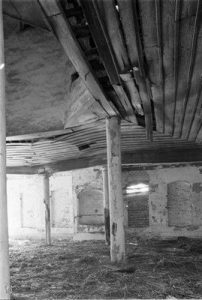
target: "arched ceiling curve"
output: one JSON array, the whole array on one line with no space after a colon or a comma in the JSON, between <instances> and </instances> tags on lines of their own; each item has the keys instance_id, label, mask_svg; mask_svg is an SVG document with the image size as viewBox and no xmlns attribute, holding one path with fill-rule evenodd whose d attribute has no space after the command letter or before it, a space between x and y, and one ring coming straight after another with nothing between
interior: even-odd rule
<instances>
[{"instance_id":1,"label":"arched ceiling curve","mask_svg":"<svg viewBox=\"0 0 202 300\"><path fill-rule=\"evenodd\" d=\"M5 27L5 48L7 71L7 135L16 135L23 144L29 145L28 137L18 136L22 134L60 130L52 136L45 134L44 138L54 145L53 154L49 153L39 164L56 161L54 154L62 152L61 160L69 159L60 142L60 137L55 141L54 136L67 135L67 140L73 135L71 150L77 147L79 151L70 151L75 159L81 155L87 160L90 156L96 158L99 152L103 160L106 156L105 139L105 129L101 120L115 114L128 123L123 134L123 141L130 130L133 132L124 144L126 150L136 153L138 143L139 151L166 149L172 145L171 157L178 147L186 148L190 160L202 161L200 156L202 137L202 93L201 69L202 61L201 47L202 39L202 0L196 0L64 0L32 0L28 1L12 0L4 2L5 21L9 15L18 19L18 26ZM86 139L83 135L84 129L88 130L86 136L92 136L88 143L80 147L79 142L80 137ZM104 139L100 142L94 124L100 124ZM19 149L14 137L8 140L12 149ZM34 161L35 151L24 163L30 165ZM44 147L35 136L34 142L43 152ZM178 154L175 159L181 161L184 156ZM92 154L87 150L85 154L81 151L91 148ZM59 131L71 127L70 131ZM141 128L139 136L135 134Z\"/></svg>"}]
</instances>

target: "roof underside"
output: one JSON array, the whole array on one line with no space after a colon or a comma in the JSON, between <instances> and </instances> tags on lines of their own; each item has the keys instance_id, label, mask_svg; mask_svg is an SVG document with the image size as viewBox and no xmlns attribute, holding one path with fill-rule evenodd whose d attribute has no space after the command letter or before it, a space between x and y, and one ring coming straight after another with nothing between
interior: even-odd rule
<instances>
[{"instance_id":1,"label":"roof underside","mask_svg":"<svg viewBox=\"0 0 202 300\"><path fill-rule=\"evenodd\" d=\"M28 1L12 0L4 2L4 14L30 25L40 27L47 31L52 31L57 38L59 43L55 47L62 46L64 53L60 57L58 72L62 77L57 79L64 91L64 95L60 93L60 113L58 113L56 100L45 102L42 114L49 110L55 102L56 121L52 123L54 112L52 108L50 119L35 130L26 132L24 127L22 133L28 133L33 135L8 138L8 166L28 166L41 165L77 159L95 160L93 164L105 162L106 158L106 146L104 118L117 114L122 120L122 153L137 153L141 151L161 151L165 149L179 153L177 157L170 156L170 161L185 161L182 152L192 154L187 161L202 161L200 155L202 136L202 122L201 113L202 97L201 93L202 87L201 71L202 59L202 29L201 25L202 17L202 0L144 0L119 0L115 1L73 0L32 0ZM16 129L14 110L12 111L14 100L10 100L10 108L13 114L8 114L8 130L11 123ZM36 131L46 131L60 130L60 132L54 132L35 135ZM67 84L62 76L61 70L70 77ZM131 163L140 162L141 158L131 157ZM64 52L68 60L68 68L64 68L65 60ZM30 100L30 108L34 113L33 104ZM12 83L8 84L8 90L12 88ZM159 157L159 162L167 161ZM17 99L20 103L20 91Z\"/></svg>"}]
</instances>

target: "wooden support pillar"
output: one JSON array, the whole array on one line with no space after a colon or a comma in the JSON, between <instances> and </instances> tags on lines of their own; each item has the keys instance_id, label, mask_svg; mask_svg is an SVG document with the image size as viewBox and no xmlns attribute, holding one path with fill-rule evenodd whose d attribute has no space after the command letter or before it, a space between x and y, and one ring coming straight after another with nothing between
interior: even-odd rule
<instances>
[{"instance_id":1,"label":"wooden support pillar","mask_svg":"<svg viewBox=\"0 0 202 300\"><path fill-rule=\"evenodd\" d=\"M108 180L108 172L106 167L103 167L102 171L103 177L103 199L104 215L105 233L105 240L107 245L110 245L110 222L109 205L109 197Z\"/></svg>"},{"instance_id":2,"label":"wooden support pillar","mask_svg":"<svg viewBox=\"0 0 202 300\"><path fill-rule=\"evenodd\" d=\"M50 174L46 173L43 178L44 178L44 195L45 213L45 223L46 239L46 243L47 245L51 245L51 230L50 213L50 197L49 180L49 175Z\"/></svg>"},{"instance_id":3,"label":"wooden support pillar","mask_svg":"<svg viewBox=\"0 0 202 300\"><path fill-rule=\"evenodd\" d=\"M106 121L107 145L108 174L109 194L110 220L110 246L111 262L125 262L125 240L124 217L124 210L122 190L121 167L121 158L120 135L120 120L116 117L112 117Z\"/></svg>"},{"instance_id":4,"label":"wooden support pillar","mask_svg":"<svg viewBox=\"0 0 202 300\"><path fill-rule=\"evenodd\" d=\"M7 202L6 179L6 127L5 104L5 80L4 49L3 25L2 4L2 0L0 2L0 299L10 299L10 284L9 261L9 255L8 232Z\"/></svg>"},{"instance_id":5,"label":"wooden support pillar","mask_svg":"<svg viewBox=\"0 0 202 300\"><path fill-rule=\"evenodd\" d=\"M74 193L73 200L73 215L74 225L73 223L74 227L74 234L75 236L78 232L79 226L79 200L75 192L75 191L72 192Z\"/></svg>"}]
</instances>

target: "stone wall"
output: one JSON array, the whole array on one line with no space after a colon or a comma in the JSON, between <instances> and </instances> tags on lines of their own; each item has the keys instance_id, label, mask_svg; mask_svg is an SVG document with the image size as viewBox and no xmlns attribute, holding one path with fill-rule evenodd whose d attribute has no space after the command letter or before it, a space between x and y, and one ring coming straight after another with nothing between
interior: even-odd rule
<instances>
[{"instance_id":1,"label":"stone wall","mask_svg":"<svg viewBox=\"0 0 202 300\"><path fill-rule=\"evenodd\" d=\"M149 188L148 203L149 209L148 220L149 225L144 228L129 228L129 231L134 232L139 235L168 237L175 236L189 236L196 237L201 236L202 232L202 186L202 177L200 169L199 167L184 167L174 168L170 167L164 168L159 167L151 170L143 171L129 171L127 170L123 171L123 191L126 186L132 183L143 182L148 178Z\"/></svg>"},{"instance_id":2,"label":"stone wall","mask_svg":"<svg viewBox=\"0 0 202 300\"><path fill-rule=\"evenodd\" d=\"M8 175L7 185L8 203L8 211L9 233L10 237L29 238L45 238L45 215L44 198L43 179L42 175ZM64 238L73 232L73 217L72 194L72 177L71 172L62 172L53 175L50 179L51 212L52 236L57 238L61 237Z\"/></svg>"},{"instance_id":3,"label":"stone wall","mask_svg":"<svg viewBox=\"0 0 202 300\"><path fill-rule=\"evenodd\" d=\"M148 172L150 179L150 193L149 197L150 213L150 228L149 232L166 236L201 236L202 232L202 206L201 202L202 196L202 176L199 167L188 167L160 169L149 171ZM176 226L170 226L169 213L172 218L172 214L177 211L179 215L175 215ZM174 195L169 194L169 185L175 183ZM171 196L175 198L174 207L169 206ZM190 186L188 190L183 187L187 185ZM200 219L196 215L196 211L200 215ZM191 210L191 218L188 212Z\"/></svg>"},{"instance_id":4,"label":"stone wall","mask_svg":"<svg viewBox=\"0 0 202 300\"><path fill-rule=\"evenodd\" d=\"M151 170L136 171L130 170L123 170L122 183L124 197L125 215L125 224L128 231L138 235L151 237L155 236L164 237L183 236L198 237L202 236L202 176L200 168L191 166L174 168L170 167L163 168L159 167ZM62 172L53 175L50 180L52 232L59 234L78 233L82 234L91 233L104 233L104 228L103 223L104 219L103 214L103 189L102 170L98 167L83 169L70 172ZM23 233L29 235L35 233L44 235L44 226L43 182L42 176L32 175L28 176L16 175L8 175L8 200L9 226L10 232ZM131 198L126 195L126 189L129 184L146 183L149 185L149 193L141 196ZM133 210L128 221L128 209ZM137 220L132 220L133 216Z\"/></svg>"},{"instance_id":5,"label":"stone wall","mask_svg":"<svg viewBox=\"0 0 202 300\"><path fill-rule=\"evenodd\" d=\"M122 183L124 199L125 215L125 224L129 232L133 232L138 235L151 237L154 236L166 237L179 236L190 236L194 237L201 236L202 232L202 175L198 167L169 167L163 168L159 167L151 170L123 170L122 177ZM96 191L102 192L102 174L100 168L90 168L72 172L74 210L76 215L75 220L75 232L102 232L104 227L95 224L100 222L98 216L96 220L91 219L92 222L85 225L82 222L82 217L79 213L79 199L82 192L85 194L87 192L90 199L96 199ZM142 196L130 197L126 196L126 187L132 184L137 184L139 183L147 183L149 186L149 193ZM89 202L84 196L82 199L85 203L86 212L92 213L97 207L97 201L95 206L92 201ZM136 214L127 210L132 210L135 206ZM170 186L174 186L170 195L169 190ZM131 220L133 216L137 218L138 220ZM131 205L132 201L136 201L135 205ZM187 185L190 189L186 191ZM170 197L172 202L170 206ZM177 221L173 223L172 219ZM133 226L137 223L137 227ZM102 201L102 196L99 200Z\"/></svg>"},{"instance_id":6,"label":"stone wall","mask_svg":"<svg viewBox=\"0 0 202 300\"><path fill-rule=\"evenodd\" d=\"M98 166L94 168L80 169L72 172L73 198L75 222L74 223L75 233L82 232L104 232L103 222L104 224L103 207L103 189L102 170Z\"/></svg>"}]
</instances>

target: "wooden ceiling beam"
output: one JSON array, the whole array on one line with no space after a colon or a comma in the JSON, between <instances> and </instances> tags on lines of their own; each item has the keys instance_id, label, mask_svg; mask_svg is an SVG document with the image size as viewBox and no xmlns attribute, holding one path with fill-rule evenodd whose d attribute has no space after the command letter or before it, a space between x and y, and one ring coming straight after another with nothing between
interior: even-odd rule
<instances>
[{"instance_id":1,"label":"wooden ceiling beam","mask_svg":"<svg viewBox=\"0 0 202 300\"><path fill-rule=\"evenodd\" d=\"M155 10L156 24L156 28L158 55L158 60L159 76L159 80L158 80L160 88L160 95L161 109L160 114L163 116L160 118L157 118L162 121L162 124L160 128L162 127L162 132L164 132L165 128L165 106L164 87L164 80L163 61L163 52L162 33L162 16L161 9L160 0L155 0Z\"/></svg>"},{"instance_id":2,"label":"wooden ceiling beam","mask_svg":"<svg viewBox=\"0 0 202 300\"><path fill-rule=\"evenodd\" d=\"M121 81L119 75L116 62L114 56L110 42L105 29L98 9L96 5L95 1L91 0L85 1L87 0L83 0L79 3L81 3L85 15L88 22L89 27L100 56L103 62L111 83L117 95L117 105L118 107L122 106L124 110L124 114L123 117L133 122L137 123L137 122L132 105L125 92L121 85Z\"/></svg>"},{"instance_id":3,"label":"wooden ceiling beam","mask_svg":"<svg viewBox=\"0 0 202 300\"><path fill-rule=\"evenodd\" d=\"M106 1L102 0L101 1L97 1L98 9L102 21L105 29L109 38L110 42L115 58L117 64L117 68L120 76L122 85L126 91L131 103L138 114L143 115L144 113L142 109L142 105L139 93L133 77L132 70L132 66L129 59L126 44L125 46L124 36L122 28L116 6L114 1L110 0ZM117 91L117 87L115 92L120 93L120 91Z\"/></svg>"},{"instance_id":4,"label":"wooden ceiling beam","mask_svg":"<svg viewBox=\"0 0 202 300\"><path fill-rule=\"evenodd\" d=\"M130 62L132 65L133 74L135 79L136 85L138 86L140 97L142 101L143 108L145 120L146 134L148 139L152 141L153 129L153 122L151 104L151 94L152 96L150 84L145 69L145 65L143 52L142 43L140 36L140 28L138 19L137 8L137 0L132 1L128 1L126 6L126 1L122 0L118 0L119 9L119 13L121 20L123 30L127 46L130 44L134 51L128 46L128 53ZM128 23L128 19L133 21Z\"/></svg>"},{"instance_id":5,"label":"wooden ceiling beam","mask_svg":"<svg viewBox=\"0 0 202 300\"><path fill-rule=\"evenodd\" d=\"M161 23L161 18L156 19L156 13L155 0L148 1L138 1L138 15L139 21L141 25L141 36L143 52L146 64L145 68L147 72L148 81L151 88L151 98L153 101L153 111L155 120L156 130L162 134L164 129L163 112L164 112L163 99L164 98L163 93L164 92L161 77L161 63L160 65L161 57L162 56L158 57L161 52L161 34L159 34L159 41L157 41L157 22ZM136 3L131 0L133 5ZM136 52L136 49L133 51ZM151 81L150 83L149 78Z\"/></svg>"},{"instance_id":6,"label":"wooden ceiling beam","mask_svg":"<svg viewBox=\"0 0 202 300\"><path fill-rule=\"evenodd\" d=\"M137 164L152 164L175 163L197 163L202 162L202 147L197 147L193 149L186 148L180 149L175 148L175 149L148 150L141 150L130 152L122 152L122 165ZM80 158L58 161L58 162L41 165L18 167L7 167L7 174L43 174L44 172L53 173L61 171L66 171L97 166L106 165L107 161L106 154L99 155L90 157Z\"/></svg>"},{"instance_id":7,"label":"wooden ceiling beam","mask_svg":"<svg viewBox=\"0 0 202 300\"><path fill-rule=\"evenodd\" d=\"M166 1L156 0L159 4L159 8L161 12L161 22L159 26L161 26L161 32L162 36L161 47L162 62L163 64L162 68L163 76L163 93L164 109L163 113L164 121L164 133L169 135L173 135L174 120L175 102L174 98L175 94L174 61L174 34L175 14L174 14L176 5L174 1Z\"/></svg>"},{"instance_id":8,"label":"wooden ceiling beam","mask_svg":"<svg viewBox=\"0 0 202 300\"><path fill-rule=\"evenodd\" d=\"M53 0L51 1L47 0L37 0L41 8L55 35L61 44L65 52L79 74L87 88L90 92L94 98L100 105L105 112L107 116L117 115L112 104L103 90L95 76L88 62L86 57L79 44L76 38L61 6L58 0Z\"/></svg>"},{"instance_id":9,"label":"wooden ceiling beam","mask_svg":"<svg viewBox=\"0 0 202 300\"><path fill-rule=\"evenodd\" d=\"M192 116L191 122L188 133L188 140L193 142L196 141L197 136L202 126L202 117L201 113L202 101L202 76L199 81L197 92L195 105L194 106L194 110Z\"/></svg>"},{"instance_id":10,"label":"wooden ceiling beam","mask_svg":"<svg viewBox=\"0 0 202 300\"><path fill-rule=\"evenodd\" d=\"M174 33L174 103L173 122L172 120L173 126L172 131L172 135L174 135L175 125L175 116L176 108L177 96L178 80L179 62L179 47L180 29L180 20L181 4L181 0L175 0L175 14Z\"/></svg>"},{"instance_id":11,"label":"wooden ceiling beam","mask_svg":"<svg viewBox=\"0 0 202 300\"><path fill-rule=\"evenodd\" d=\"M182 118L180 125L179 123L180 136L185 139L187 139L189 134L189 132L191 125L192 117L194 110L196 106L196 97L194 97L195 99L194 104L191 93L192 87L192 82L193 72L195 64L195 60L197 49L198 36L201 23L202 11L202 4L201 0L198 0L197 3L196 13L194 26L190 56L188 72L187 77L186 91L185 96L183 102ZM201 51L201 48L197 50Z\"/></svg>"}]
</instances>

